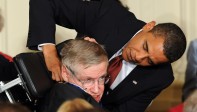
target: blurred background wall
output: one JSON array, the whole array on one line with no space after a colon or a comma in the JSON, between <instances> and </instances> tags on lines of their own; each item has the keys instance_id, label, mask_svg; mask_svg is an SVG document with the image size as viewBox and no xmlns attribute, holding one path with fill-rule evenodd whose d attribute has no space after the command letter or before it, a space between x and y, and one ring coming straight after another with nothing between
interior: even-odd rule
<instances>
[{"instance_id":1,"label":"blurred background wall","mask_svg":"<svg viewBox=\"0 0 197 112\"><path fill-rule=\"evenodd\" d=\"M179 25L183 30L187 38L188 44L192 40L197 38L197 7L196 9L197 4L197 0L121 0L123 4L130 8L128 9L133 12L136 16L138 18L147 22L154 20L158 23L163 22L173 22ZM30 52L26 47L26 43L28 32L28 18L29 4L29 0L0 0L0 12L4 18L4 27L0 34L0 50L12 56L14 56L19 53L24 52ZM167 104L168 106L163 108L163 109L163 111L171 106L178 104L181 100L181 88L184 81L185 69L187 61L186 60L186 54L181 59L176 62L172 64L175 75L175 80L172 86L168 88L157 98L155 102L159 102L162 104ZM66 39L73 38L76 36L76 31L67 29L57 26L56 39L57 43L58 43ZM158 103L153 104L151 112L156 111L162 110L162 109L155 109ZM172 99L176 97L178 99ZM162 101L163 99L163 103L161 103Z\"/></svg>"}]
</instances>

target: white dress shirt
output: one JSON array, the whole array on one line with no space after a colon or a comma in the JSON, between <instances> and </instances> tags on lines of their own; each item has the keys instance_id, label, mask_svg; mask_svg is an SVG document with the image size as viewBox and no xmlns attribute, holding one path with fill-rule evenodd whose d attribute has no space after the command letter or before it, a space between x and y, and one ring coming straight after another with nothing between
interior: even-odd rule
<instances>
[{"instance_id":1,"label":"white dress shirt","mask_svg":"<svg viewBox=\"0 0 197 112\"><path fill-rule=\"evenodd\" d=\"M137 65L131 62L126 62L124 59L122 62L122 67L119 73L114 81L110 87L111 90L112 88L112 90L120 83L126 78L129 74ZM110 58L110 60L117 56L121 55L122 54L122 50L124 47L124 46ZM141 31L142 31L142 29L140 30L130 39L134 38L135 35Z\"/></svg>"}]
</instances>

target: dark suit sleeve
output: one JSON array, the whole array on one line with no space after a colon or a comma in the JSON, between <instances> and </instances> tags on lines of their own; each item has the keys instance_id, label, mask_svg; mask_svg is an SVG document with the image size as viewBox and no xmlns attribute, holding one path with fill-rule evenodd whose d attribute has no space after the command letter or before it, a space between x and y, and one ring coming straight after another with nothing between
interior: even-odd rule
<instances>
[{"instance_id":1,"label":"dark suit sleeve","mask_svg":"<svg viewBox=\"0 0 197 112\"><path fill-rule=\"evenodd\" d=\"M96 4L97 8L96 7L93 9L95 3L88 6L89 2L84 2L81 0L30 0L29 5L29 31L28 35L27 46L31 49L37 49L37 45L39 44L46 43L55 43L55 36L56 24L66 28L75 29L76 31L84 34L86 24L88 24L93 21L89 19L86 20L84 16L94 19L89 16L96 14L95 10L94 12L93 10L98 8L99 4ZM89 15L87 14L90 8L91 8L91 12L94 13Z\"/></svg>"},{"instance_id":2,"label":"dark suit sleeve","mask_svg":"<svg viewBox=\"0 0 197 112\"><path fill-rule=\"evenodd\" d=\"M133 34L137 31L142 28L141 22L143 24L145 22L138 21L134 15L134 14L130 12L120 5L120 4L113 0L97 0L92 1L74 0L30 0L29 4L29 30L27 42L27 46L31 49L37 49L38 44L47 43L55 43L55 26L56 24L67 28L74 29L80 34L87 35L96 39L100 43L105 45L112 44L110 39L116 40L120 40L118 39L123 38L124 44L131 38ZM106 46L107 50L109 48L109 46ZM120 45L123 46L123 44Z\"/></svg>"},{"instance_id":3,"label":"dark suit sleeve","mask_svg":"<svg viewBox=\"0 0 197 112\"><path fill-rule=\"evenodd\" d=\"M55 23L54 12L55 12L53 8L52 7L52 2L51 4L50 0L30 0L29 5L29 30L27 43L27 47L28 47L31 49L37 49L37 45L43 43L54 43L55 41Z\"/></svg>"},{"instance_id":4,"label":"dark suit sleeve","mask_svg":"<svg viewBox=\"0 0 197 112\"><path fill-rule=\"evenodd\" d=\"M197 90L197 40L192 40L194 41L191 41L187 54L187 64L185 76L185 82L183 88L183 102L189 95L189 93L190 95L192 91L193 92L196 88Z\"/></svg>"}]
</instances>

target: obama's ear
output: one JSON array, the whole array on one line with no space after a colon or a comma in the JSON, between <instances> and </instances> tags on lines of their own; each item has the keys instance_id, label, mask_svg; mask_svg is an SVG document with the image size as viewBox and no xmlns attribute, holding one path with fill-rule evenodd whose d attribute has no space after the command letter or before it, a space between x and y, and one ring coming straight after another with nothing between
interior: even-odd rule
<instances>
[{"instance_id":1,"label":"obama's ear","mask_svg":"<svg viewBox=\"0 0 197 112\"><path fill-rule=\"evenodd\" d=\"M156 22L154 21L152 21L150 22L143 26L145 27L141 28L144 30L142 31L149 31L153 29L156 24Z\"/></svg>"}]
</instances>

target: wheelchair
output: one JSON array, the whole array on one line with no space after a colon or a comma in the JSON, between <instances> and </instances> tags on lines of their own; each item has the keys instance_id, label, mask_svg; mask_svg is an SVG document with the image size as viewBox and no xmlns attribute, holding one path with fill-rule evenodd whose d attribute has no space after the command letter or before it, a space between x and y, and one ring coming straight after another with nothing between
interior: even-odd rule
<instances>
[{"instance_id":1,"label":"wheelchair","mask_svg":"<svg viewBox=\"0 0 197 112\"><path fill-rule=\"evenodd\" d=\"M15 66L15 67L18 73L17 78L13 80L7 82L3 81L0 81L0 94L4 94L5 98L5 101L7 101L11 103L20 103L26 106L31 110L34 112L39 112L39 100L41 100L46 94L46 93L50 91L50 89L55 82L56 81L53 81L51 77L51 73L47 68L44 59L43 53L41 52L28 52L24 53L21 53L12 58L14 62ZM65 41L56 46L58 53L59 53L63 46Z\"/></svg>"}]
</instances>

